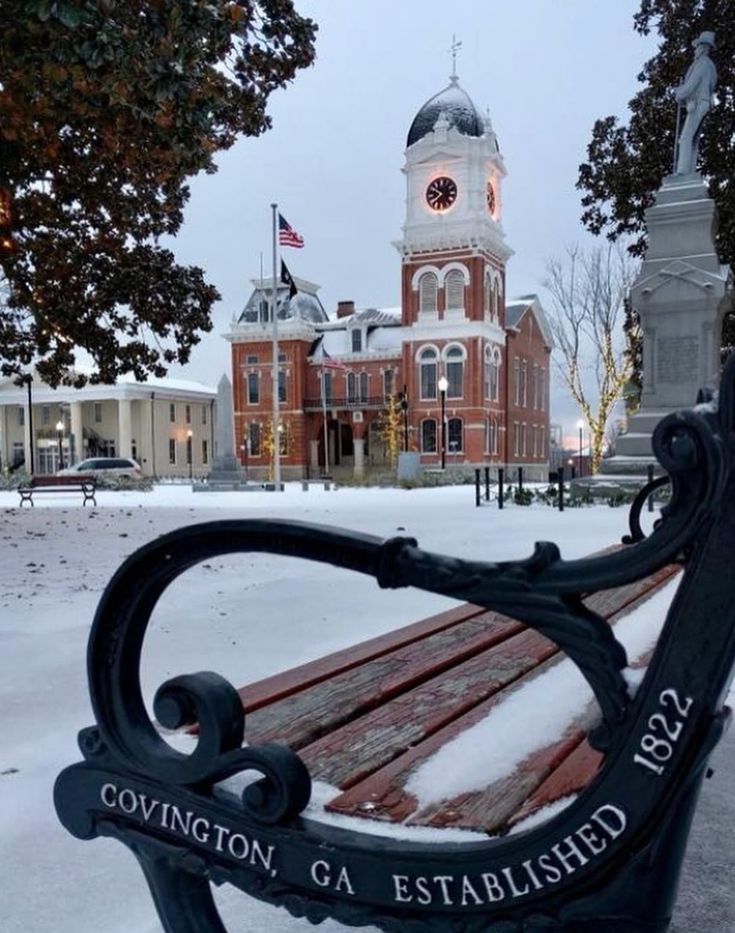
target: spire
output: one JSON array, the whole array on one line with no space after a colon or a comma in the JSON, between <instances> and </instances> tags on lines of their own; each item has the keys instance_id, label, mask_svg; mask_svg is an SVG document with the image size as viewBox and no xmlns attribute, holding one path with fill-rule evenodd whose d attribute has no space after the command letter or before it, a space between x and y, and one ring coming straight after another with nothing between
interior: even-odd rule
<instances>
[{"instance_id":1,"label":"spire","mask_svg":"<svg viewBox=\"0 0 735 933\"><path fill-rule=\"evenodd\" d=\"M455 33L452 37L452 44L449 51L452 56L452 73L450 76L450 81L452 85L458 84L458 77L456 69L457 54L459 49L462 47L462 41L457 41Z\"/></svg>"}]
</instances>

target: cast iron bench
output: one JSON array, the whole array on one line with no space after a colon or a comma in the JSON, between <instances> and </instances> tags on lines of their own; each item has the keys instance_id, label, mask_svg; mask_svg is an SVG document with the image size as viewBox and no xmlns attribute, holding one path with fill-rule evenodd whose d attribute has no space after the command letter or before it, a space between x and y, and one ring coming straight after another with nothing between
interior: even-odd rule
<instances>
[{"instance_id":1,"label":"cast iron bench","mask_svg":"<svg viewBox=\"0 0 735 933\"><path fill-rule=\"evenodd\" d=\"M51 475L33 476L28 483L20 485L18 489L20 497L20 508L26 501L33 507L33 496L41 494L55 494L75 492L81 492L84 498L82 503L85 507L88 501L97 506L95 495L96 485L95 477L88 475L80 474L75 476L61 476Z\"/></svg>"},{"instance_id":2,"label":"cast iron bench","mask_svg":"<svg viewBox=\"0 0 735 933\"><path fill-rule=\"evenodd\" d=\"M735 540L735 361L724 373L719 412L700 410L669 416L656 430L653 447L672 484L671 501L647 539L637 519L649 487L633 505L629 545L581 560L563 561L554 544L540 543L526 560L491 564L449 558L422 551L411 538L379 539L336 529L276 521L227 521L181 529L142 548L122 565L102 597L89 639L88 672L96 724L79 733L84 761L61 772L54 791L57 811L66 828L79 838L114 837L131 847L144 871L167 933L223 933L209 884L226 882L316 924L331 916L349 925L373 925L388 931L635 933L668 929L688 831L709 755L726 728L730 712L723 705L735 661L735 611L731 566ZM139 683L141 645L154 606L167 586L187 568L217 555L248 550L303 557L375 576L382 588L414 586L466 601L456 610L237 691L216 673L177 676L158 688L153 713L166 729L199 728L198 745L190 756L170 748L146 713ZM406 779L436 748L554 663L557 647L576 663L600 705L596 725L579 720L501 782L418 810ZM634 696L623 673L627 660L612 622L673 576L682 567L677 593L641 684ZM466 826L494 836L471 841L417 841L376 834L375 818L435 826ZM364 817L345 828L304 816L314 777L340 788L328 805L333 812ZM575 793L579 796L542 824L513 833L506 832L544 804ZM263 775L235 796L216 785L247 770Z\"/></svg>"}]
</instances>

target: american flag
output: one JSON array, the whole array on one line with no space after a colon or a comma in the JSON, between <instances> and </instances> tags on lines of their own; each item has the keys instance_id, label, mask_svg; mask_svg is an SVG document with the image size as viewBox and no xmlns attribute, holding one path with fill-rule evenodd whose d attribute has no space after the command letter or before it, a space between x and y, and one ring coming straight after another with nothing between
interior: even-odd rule
<instances>
[{"instance_id":1,"label":"american flag","mask_svg":"<svg viewBox=\"0 0 735 933\"><path fill-rule=\"evenodd\" d=\"M279 213L278 217L279 227L279 244L282 246L288 246L296 248L303 248L304 244L304 240L302 236L297 233L288 223L283 216Z\"/></svg>"},{"instance_id":2,"label":"american flag","mask_svg":"<svg viewBox=\"0 0 735 933\"><path fill-rule=\"evenodd\" d=\"M322 345L321 352L321 356L319 360L321 367L341 371L347 371L347 367L333 359L328 353L326 349Z\"/></svg>"}]
</instances>

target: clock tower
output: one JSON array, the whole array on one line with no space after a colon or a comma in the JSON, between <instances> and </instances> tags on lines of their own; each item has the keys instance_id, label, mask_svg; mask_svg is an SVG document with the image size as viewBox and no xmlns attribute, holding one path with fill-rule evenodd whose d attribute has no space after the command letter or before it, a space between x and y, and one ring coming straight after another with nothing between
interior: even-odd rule
<instances>
[{"instance_id":1,"label":"clock tower","mask_svg":"<svg viewBox=\"0 0 735 933\"><path fill-rule=\"evenodd\" d=\"M403 323L407 326L424 325L441 329L444 324L464 322L486 323L501 335L504 323L505 264L513 252L506 243L502 225L502 185L506 170L489 116L482 116L453 73L449 85L428 100L415 115L408 134L404 169L407 187L406 212L402 239L395 244L402 256L402 293Z\"/></svg>"}]
</instances>

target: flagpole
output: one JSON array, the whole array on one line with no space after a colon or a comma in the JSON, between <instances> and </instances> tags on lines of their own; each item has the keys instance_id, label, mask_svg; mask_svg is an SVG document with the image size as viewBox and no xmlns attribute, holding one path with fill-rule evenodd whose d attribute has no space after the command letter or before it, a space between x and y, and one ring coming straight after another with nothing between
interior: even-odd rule
<instances>
[{"instance_id":1,"label":"flagpole","mask_svg":"<svg viewBox=\"0 0 735 933\"><path fill-rule=\"evenodd\" d=\"M277 204L272 202L272 272L273 276L272 287L272 342L273 346L272 375L273 411L274 481L276 491L280 491L281 485L279 420L279 369L277 299Z\"/></svg>"},{"instance_id":2,"label":"flagpole","mask_svg":"<svg viewBox=\"0 0 735 933\"><path fill-rule=\"evenodd\" d=\"M329 476L329 462L328 439L328 424L325 387L325 373L322 359L321 376L321 390L324 431L324 443L325 465L325 475Z\"/></svg>"}]
</instances>

